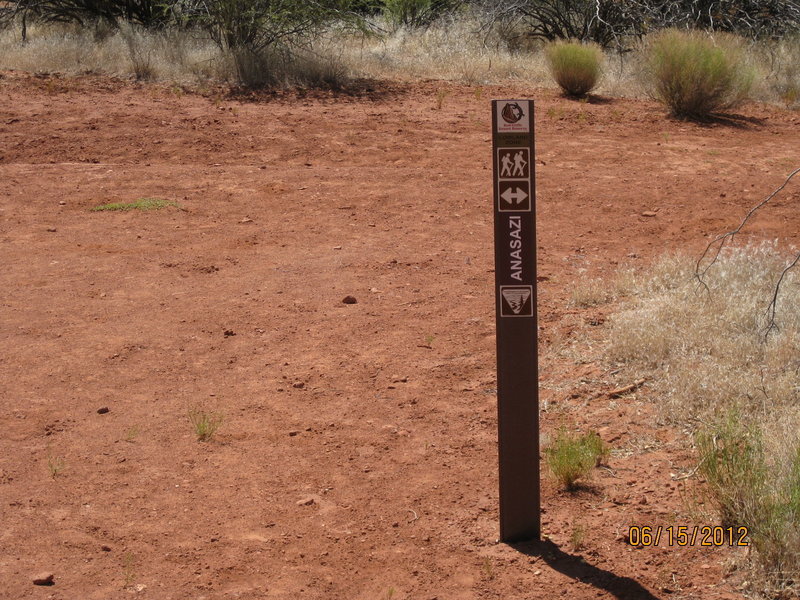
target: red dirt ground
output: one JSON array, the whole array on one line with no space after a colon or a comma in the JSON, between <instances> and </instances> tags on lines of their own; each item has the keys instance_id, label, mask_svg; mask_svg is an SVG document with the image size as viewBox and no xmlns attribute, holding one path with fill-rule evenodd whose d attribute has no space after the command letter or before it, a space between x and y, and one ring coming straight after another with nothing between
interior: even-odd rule
<instances>
[{"instance_id":1,"label":"red dirt ground","mask_svg":"<svg viewBox=\"0 0 800 600\"><path fill-rule=\"evenodd\" d=\"M653 102L611 99L581 104L526 86L471 88L433 82L364 86L358 93L203 97L175 89L94 78L43 78L7 72L0 79L0 402L0 598L357 599L740 598L741 574L727 572L734 552L726 548L631 548L624 537L631 524L700 524L685 434L661 423L647 387L618 399L597 393L630 382L601 363L563 350L600 334L609 306L581 310L569 306L570 287L582 277L607 277L620 263L645 264L667 250L700 250L709 236L730 228L798 164L800 115L771 107L745 106L740 119L703 125L672 120ZM563 424L597 428L614 449L607 468L595 471L592 488L571 496L543 479L544 544L513 547L498 543L489 98L510 96L536 99L543 435ZM799 241L795 184L750 229L759 236ZM186 415L192 405L222 412L226 419L212 442L197 442ZM89 212L96 205L158 197L181 205L157 211ZM31 580L42 571L54 573L54 586L34 586ZM437 90L448 92L437 111Z\"/></svg>"}]
</instances>

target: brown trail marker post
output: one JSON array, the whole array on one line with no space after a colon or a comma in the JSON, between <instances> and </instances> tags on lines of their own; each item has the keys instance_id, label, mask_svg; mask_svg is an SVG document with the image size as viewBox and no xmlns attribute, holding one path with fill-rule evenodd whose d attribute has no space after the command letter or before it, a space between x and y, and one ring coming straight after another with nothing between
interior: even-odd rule
<instances>
[{"instance_id":1,"label":"brown trail marker post","mask_svg":"<svg viewBox=\"0 0 800 600\"><path fill-rule=\"evenodd\" d=\"M540 467L539 444L536 260L533 100L492 100L492 122L494 199L497 372L500 506L500 540L507 543L540 539Z\"/></svg>"}]
</instances>

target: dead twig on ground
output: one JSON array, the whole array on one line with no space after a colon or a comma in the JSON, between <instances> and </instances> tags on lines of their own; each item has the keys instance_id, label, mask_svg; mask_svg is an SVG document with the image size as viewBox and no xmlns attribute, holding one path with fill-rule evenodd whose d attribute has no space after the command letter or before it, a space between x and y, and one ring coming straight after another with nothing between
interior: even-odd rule
<instances>
[{"instance_id":1,"label":"dead twig on ground","mask_svg":"<svg viewBox=\"0 0 800 600\"><path fill-rule=\"evenodd\" d=\"M646 379L640 379L631 384L612 390L605 394L610 398L615 398L635 390L636 389L646 382Z\"/></svg>"}]
</instances>

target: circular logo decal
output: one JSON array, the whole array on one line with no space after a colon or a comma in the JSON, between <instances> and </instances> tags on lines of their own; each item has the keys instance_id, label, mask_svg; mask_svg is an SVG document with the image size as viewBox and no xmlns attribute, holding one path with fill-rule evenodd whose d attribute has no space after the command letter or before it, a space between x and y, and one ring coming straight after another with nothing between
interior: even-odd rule
<instances>
[{"instance_id":1,"label":"circular logo decal","mask_svg":"<svg viewBox=\"0 0 800 600\"><path fill-rule=\"evenodd\" d=\"M518 122L524 115L522 109L518 103L506 103L501 113L503 120L510 124Z\"/></svg>"}]
</instances>

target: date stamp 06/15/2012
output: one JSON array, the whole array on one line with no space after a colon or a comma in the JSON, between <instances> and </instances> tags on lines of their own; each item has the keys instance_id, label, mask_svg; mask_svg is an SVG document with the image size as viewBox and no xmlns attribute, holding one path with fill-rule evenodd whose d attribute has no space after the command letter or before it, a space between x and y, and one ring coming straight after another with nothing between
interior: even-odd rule
<instances>
[{"instance_id":1,"label":"date stamp 06/15/2012","mask_svg":"<svg viewBox=\"0 0 800 600\"><path fill-rule=\"evenodd\" d=\"M627 541L629 545L637 548L665 546L676 547L696 546L705 547L738 546L750 546L747 526L730 527L716 526L646 526L629 526Z\"/></svg>"}]
</instances>

